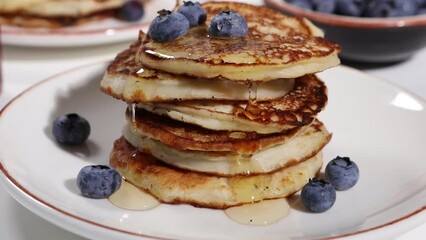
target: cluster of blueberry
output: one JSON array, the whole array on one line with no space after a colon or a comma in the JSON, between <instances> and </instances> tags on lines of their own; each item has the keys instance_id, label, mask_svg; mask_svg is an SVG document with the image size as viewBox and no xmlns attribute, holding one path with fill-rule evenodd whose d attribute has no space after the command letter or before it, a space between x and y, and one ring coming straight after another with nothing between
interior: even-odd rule
<instances>
[{"instance_id":1,"label":"cluster of blueberry","mask_svg":"<svg viewBox=\"0 0 426 240\"><path fill-rule=\"evenodd\" d=\"M187 34L190 27L198 26L205 23L207 16L206 12L198 2L194 3L190 1L185 1L183 5L179 7L177 11L173 12L166 10L162 10L158 12L159 15L152 21L148 33L153 40L159 42L165 42L177 39ZM248 29L246 21L240 14L230 11L223 11L216 15L211 21L209 29L209 34L214 37L244 37L247 33Z\"/></svg>"},{"instance_id":2,"label":"cluster of blueberry","mask_svg":"<svg viewBox=\"0 0 426 240\"><path fill-rule=\"evenodd\" d=\"M122 180L120 174L114 169L106 165L90 165L82 168L77 176L77 185L83 196L91 198L105 198L109 196L119 189ZM87 119L75 113L70 113L58 117L53 121L52 134L58 143L69 145L79 145L85 143L89 136L91 127Z\"/></svg>"},{"instance_id":3,"label":"cluster of blueberry","mask_svg":"<svg viewBox=\"0 0 426 240\"><path fill-rule=\"evenodd\" d=\"M308 183L303 188L301 192L301 199L306 208L313 212L324 212L333 206L336 200L336 190L346 190L354 186L357 182L359 178L359 170L357 165L347 157L340 157L338 156L327 164L325 171L325 176L326 180L318 179L310 179Z\"/></svg>"},{"instance_id":4,"label":"cluster of blueberry","mask_svg":"<svg viewBox=\"0 0 426 240\"><path fill-rule=\"evenodd\" d=\"M284 0L299 7L325 13L359 17L397 17L417 15L422 14L426 14L426 0Z\"/></svg>"},{"instance_id":5,"label":"cluster of blueberry","mask_svg":"<svg viewBox=\"0 0 426 240\"><path fill-rule=\"evenodd\" d=\"M144 16L144 7L140 0L129 0L124 3L118 10L117 8L116 17L119 19L126 21L132 22L136 21L140 19Z\"/></svg>"}]
</instances>

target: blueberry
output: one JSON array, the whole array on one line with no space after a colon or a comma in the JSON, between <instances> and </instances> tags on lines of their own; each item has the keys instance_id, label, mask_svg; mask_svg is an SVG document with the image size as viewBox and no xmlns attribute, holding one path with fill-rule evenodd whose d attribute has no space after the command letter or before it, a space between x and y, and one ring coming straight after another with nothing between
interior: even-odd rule
<instances>
[{"instance_id":1,"label":"blueberry","mask_svg":"<svg viewBox=\"0 0 426 240\"><path fill-rule=\"evenodd\" d=\"M426 7L426 0L414 0L415 3L418 9L419 8Z\"/></svg>"},{"instance_id":2,"label":"blueberry","mask_svg":"<svg viewBox=\"0 0 426 240\"><path fill-rule=\"evenodd\" d=\"M331 208L334 204L336 200L336 191L330 183L323 180L318 179L310 179L308 183L302 188L301 195L301 200L306 208L313 212L323 212Z\"/></svg>"},{"instance_id":3,"label":"blueberry","mask_svg":"<svg viewBox=\"0 0 426 240\"><path fill-rule=\"evenodd\" d=\"M79 172L77 176L77 185L83 196L98 199L103 198L107 198L115 192L120 188L122 179L119 173L114 169L108 166L104 165L90 165L82 168Z\"/></svg>"},{"instance_id":4,"label":"blueberry","mask_svg":"<svg viewBox=\"0 0 426 240\"><path fill-rule=\"evenodd\" d=\"M72 145L76 145L84 143L87 139L89 137L91 128L89 123L86 119L75 113L71 113L69 114L63 115L56 118L53 122L52 133L55 138L59 143Z\"/></svg>"},{"instance_id":5,"label":"blueberry","mask_svg":"<svg viewBox=\"0 0 426 240\"><path fill-rule=\"evenodd\" d=\"M158 12L159 15L153 20L150 26L148 33L149 35L154 41L163 42L171 41L179 38L183 36L188 33L189 27L189 22L187 18L183 15L181 13L168 11L164 9Z\"/></svg>"},{"instance_id":6,"label":"blueberry","mask_svg":"<svg viewBox=\"0 0 426 240\"><path fill-rule=\"evenodd\" d=\"M353 16L355 17L362 16L365 11L366 8L368 3L368 0L337 0L336 5L336 12L342 15Z\"/></svg>"},{"instance_id":7,"label":"blueberry","mask_svg":"<svg viewBox=\"0 0 426 240\"><path fill-rule=\"evenodd\" d=\"M418 15L425 14L426 14L426 6L425 8L419 9L417 13Z\"/></svg>"},{"instance_id":8,"label":"blueberry","mask_svg":"<svg viewBox=\"0 0 426 240\"><path fill-rule=\"evenodd\" d=\"M325 171L325 175L327 180L333 185L336 190L346 190L350 188L356 184L359 178L359 171L358 167L355 162L351 161L349 157L340 157L338 156L327 164Z\"/></svg>"},{"instance_id":9,"label":"blueberry","mask_svg":"<svg viewBox=\"0 0 426 240\"><path fill-rule=\"evenodd\" d=\"M368 3L365 15L368 17L398 17L414 15L417 11L417 7L416 0L373 0Z\"/></svg>"},{"instance_id":10,"label":"blueberry","mask_svg":"<svg viewBox=\"0 0 426 240\"><path fill-rule=\"evenodd\" d=\"M142 18L144 14L144 7L142 3L140 1L136 0L132 0L130 1L126 1L117 11L116 15L119 19L127 21L132 22L136 21Z\"/></svg>"},{"instance_id":11,"label":"blueberry","mask_svg":"<svg viewBox=\"0 0 426 240\"><path fill-rule=\"evenodd\" d=\"M311 2L312 1L306 0L288 0L288 3L290 3L298 7L306 9L313 10L313 6Z\"/></svg>"},{"instance_id":12,"label":"blueberry","mask_svg":"<svg viewBox=\"0 0 426 240\"><path fill-rule=\"evenodd\" d=\"M332 13L335 11L336 7L336 0L311 0L313 5L313 9L318 12L327 13L331 14Z\"/></svg>"},{"instance_id":13,"label":"blueberry","mask_svg":"<svg viewBox=\"0 0 426 240\"><path fill-rule=\"evenodd\" d=\"M417 4L417 9L418 9L416 14L426 14L426 0L415 0Z\"/></svg>"},{"instance_id":14,"label":"blueberry","mask_svg":"<svg viewBox=\"0 0 426 240\"><path fill-rule=\"evenodd\" d=\"M209 30L209 34L214 37L228 38L237 37L242 37L246 36L248 32L248 28L247 23L243 16L235 12L231 11L222 11L214 16L210 23Z\"/></svg>"},{"instance_id":15,"label":"blueberry","mask_svg":"<svg viewBox=\"0 0 426 240\"><path fill-rule=\"evenodd\" d=\"M188 19L190 27L197 26L205 23L207 17L207 13L206 12L201 6L199 2L194 3L191 1L184 1L184 4L176 11L182 14Z\"/></svg>"}]
</instances>

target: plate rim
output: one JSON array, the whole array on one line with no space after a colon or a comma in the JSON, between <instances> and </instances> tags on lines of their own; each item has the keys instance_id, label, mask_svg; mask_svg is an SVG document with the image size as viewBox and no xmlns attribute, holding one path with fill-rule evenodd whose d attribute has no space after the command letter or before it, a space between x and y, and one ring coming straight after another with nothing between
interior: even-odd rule
<instances>
[{"instance_id":1,"label":"plate rim","mask_svg":"<svg viewBox=\"0 0 426 240\"><path fill-rule=\"evenodd\" d=\"M77 220L81 223L86 223L98 228L115 232L116 233L125 234L129 236L144 238L167 240L174 238L164 238L130 231L104 225L76 215L66 211L49 203L32 193L18 182L9 172L3 164L3 162L6 157L0 155L0 170L5 187L8 193L17 201L34 213L36 212L28 206L19 201L16 195L20 191L25 195L19 196L38 204L40 211L60 213L60 218L67 218L69 217L74 220ZM13 105L17 101L32 91L42 87L42 85L50 82L59 76L71 73L79 69L97 66L106 66L110 61L101 61L97 62L81 65L53 75L29 87L9 101L0 111L0 120ZM421 214L426 213L426 204L418 209L395 219L380 225L368 228L354 232L321 238L319 239L339 239L358 236L370 233L377 233L377 230L382 230L390 226L403 222ZM335 68L343 68L366 76L380 82L384 83L393 88L406 93L422 102L422 105L426 105L426 101L421 97L393 83L377 77L368 74L360 70L344 65L340 65ZM48 218L36 213L37 215L62 228L72 231L71 228L67 228L57 223L53 222ZM12 195L11 191L15 191Z\"/></svg>"},{"instance_id":2,"label":"plate rim","mask_svg":"<svg viewBox=\"0 0 426 240\"><path fill-rule=\"evenodd\" d=\"M94 29L76 29L75 31L68 29L26 29L28 28L17 29L13 26L2 26L0 29L0 34L2 37L2 44L6 46L42 47L48 48L69 47L78 47L85 46L102 45L122 42L131 40L137 35L137 31L145 30L149 27L150 21L135 23L131 23L120 26L110 27L107 26ZM65 38L75 38L65 41L44 41L52 39ZM31 41L21 38L32 38L34 41ZM110 35L108 31L113 31L114 34Z\"/></svg>"},{"instance_id":3,"label":"plate rim","mask_svg":"<svg viewBox=\"0 0 426 240\"><path fill-rule=\"evenodd\" d=\"M39 29L21 28L13 26L3 26L1 32L6 35L13 36L23 36L21 35L36 36L51 37L52 35L57 36L67 36L76 35L74 36L86 35L103 34L108 30L112 29L116 31L125 31L130 29L146 27L150 22L130 23L120 26L114 27L105 27L93 29L80 29L72 30L72 28L77 28L82 26L76 26L68 28L52 29Z\"/></svg>"}]
</instances>

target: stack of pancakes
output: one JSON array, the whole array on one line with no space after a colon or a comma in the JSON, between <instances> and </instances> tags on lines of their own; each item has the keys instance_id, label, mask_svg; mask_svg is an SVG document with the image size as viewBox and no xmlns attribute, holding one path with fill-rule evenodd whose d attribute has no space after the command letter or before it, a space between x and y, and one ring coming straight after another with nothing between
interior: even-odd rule
<instances>
[{"instance_id":1,"label":"stack of pancakes","mask_svg":"<svg viewBox=\"0 0 426 240\"><path fill-rule=\"evenodd\" d=\"M99 20L108 17L113 17L116 9L120 8L127 0L43 0L0 0L0 25L13 25L27 27L40 27L53 28L78 25L88 22Z\"/></svg>"},{"instance_id":2,"label":"stack of pancakes","mask_svg":"<svg viewBox=\"0 0 426 240\"><path fill-rule=\"evenodd\" d=\"M316 116L327 104L327 87L313 74L339 64L338 54L340 47L322 37L322 32L306 20L287 17L270 9L241 3L223 2L212 2L201 5L208 12L207 25L191 28L188 34L176 40L164 43L155 42L147 35L141 32L137 41L117 56L108 68L101 83L101 91L129 103L126 113L127 124L123 129L123 136L115 142L109 163L118 170L126 180L148 192L164 203L186 203L207 208L224 208L268 199L283 198L297 191L320 170L322 163L321 149L329 142L331 135ZM245 38L231 39L219 39L208 36L207 32L209 20L219 11L232 10L244 16L249 26L249 33Z\"/></svg>"}]
</instances>

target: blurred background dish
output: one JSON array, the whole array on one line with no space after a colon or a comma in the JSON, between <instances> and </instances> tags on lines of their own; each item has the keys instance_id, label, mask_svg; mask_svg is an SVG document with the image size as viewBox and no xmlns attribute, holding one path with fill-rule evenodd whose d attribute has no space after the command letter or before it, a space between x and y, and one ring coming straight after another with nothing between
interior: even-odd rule
<instances>
[{"instance_id":1,"label":"blurred background dish","mask_svg":"<svg viewBox=\"0 0 426 240\"><path fill-rule=\"evenodd\" d=\"M426 46L426 14L422 14L410 16L392 17L387 18L381 17L355 17L324 13L310 10L299 7L282 0L264 0L266 5L288 15L308 18L315 24L324 30L326 37L333 40L341 45L343 50L339 56L344 60L369 63L385 63L396 62L406 60L422 48Z\"/></svg>"},{"instance_id":2,"label":"blurred background dish","mask_svg":"<svg viewBox=\"0 0 426 240\"><path fill-rule=\"evenodd\" d=\"M139 29L145 30L149 24L157 15L158 9L172 9L176 6L176 1L146 1L144 4L144 15L140 20L134 21L127 21L116 18L106 18L102 20L87 23L75 26L56 28L34 28L20 27L8 25L2 25L0 30L1 32L2 43L5 45L33 47L71 47L90 46L102 44L108 44L136 40Z\"/></svg>"}]
</instances>

